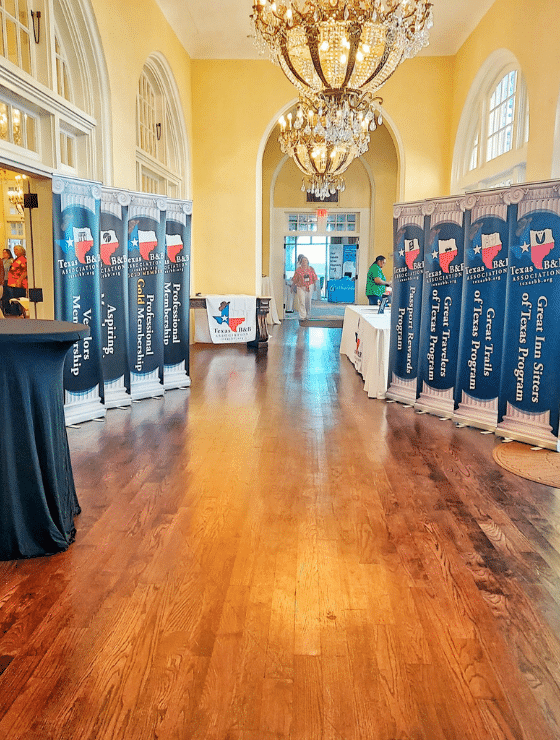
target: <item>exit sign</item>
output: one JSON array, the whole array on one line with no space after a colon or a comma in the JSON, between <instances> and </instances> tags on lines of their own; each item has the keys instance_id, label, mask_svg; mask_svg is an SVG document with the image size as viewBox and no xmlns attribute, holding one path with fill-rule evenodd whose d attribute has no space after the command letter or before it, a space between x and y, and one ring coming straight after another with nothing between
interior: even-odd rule
<instances>
[{"instance_id":1,"label":"exit sign","mask_svg":"<svg viewBox=\"0 0 560 740\"><path fill-rule=\"evenodd\" d=\"M317 218L326 218L328 214L328 213L327 209L317 209Z\"/></svg>"}]
</instances>

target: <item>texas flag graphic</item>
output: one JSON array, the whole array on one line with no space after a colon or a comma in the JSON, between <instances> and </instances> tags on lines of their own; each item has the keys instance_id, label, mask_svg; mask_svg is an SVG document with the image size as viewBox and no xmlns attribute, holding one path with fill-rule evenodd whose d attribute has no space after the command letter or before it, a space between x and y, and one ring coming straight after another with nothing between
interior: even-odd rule
<instances>
[{"instance_id":1,"label":"texas flag graphic","mask_svg":"<svg viewBox=\"0 0 560 740\"><path fill-rule=\"evenodd\" d=\"M420 248L418 239L404 239L405 253L405 258L408 269L412 270L414 266L414 262L418 256L420 252Z\"/></svg>"},{"instance_id":2,"label":"texas flag graphic","mask_svg":"<svg viewBox=\"0 0 560 740\"><path fill-rule=\"evenodd\" d=\"M100 249L100 256L103 263L109 266L111 265L111 255L118 249L119 245L118 239L114 230L105 230L101 232Z\"/></svg>"},{"instance_id":3,"label":"texas flag graphic","mask_svg":"<svg viewBox=\"0 0 560 740\"><path fill-rule=\"evenodd\" d=\"M450 239L446 240L439 240L439 247L438 245L440 267L444 273L449 273L449 268L450 264L457 255L457 247L455 239Z\"/></svg>"},{"instance_id":4,"label":"texas flag graphic","mask_svg":"<svg viewBox=\"0 0 560 740\"><path fill-rule=\"evenodd\" d=\"M86 254L93 248L93 236L89 227L84 227L78 228L70 225L66 230L64 239L57 241L62 250L70 261L75 256L80 263L86 264Z\"/></svg>"},{"instance_id":5,"label":"texas flag graphic","mask_svg":"<svg viewBox=\"0 0 560 740\"><path fill-rule=\"evenodd\" d=\"M166 234L166 247L168 259L175 264L178 253L182 250L184 246L180 235L170 235Z\"/></svg>"},{"instance_id":6,"label":"texas flag graphic","mask_svg":"<svg viewBox=\"0 0 560 740\"><path fill-rule=\"evenodd\" d=\"M76 256L79 262L85 264L86 261L85 256L93 247L93 237L89 227L79 228L73 227L74 239L74 247Z\"/></svg>"},{"instance_id":7,"label":"texas flag graphic","mask_svg":"<svg viewBox=\"0 0 560 740\"><path fill-rule=\"evenodd\" d=\"M129 237L129 251L139 251L144 261L149 261L151 252L155 250L157 246L157 238L155 233L153 230L147 231L139 230L137 225L135 225Z\"/></svg>"},{"instance_id":8,"label":"texas flag graphic","mask_svg":"<svg viewBox=\"0 0 560 740\"><path fill-rule=\"evenodd\" d=\"M213 317L219 325L227 324L232 331L237 332L238 326L244 322L246 318L236 318L230 317L229 312L230 306L230 302L221 301L219 308L220 312L220 316L215 316Z\"/></svg>"},{"instance_id":9,"label":"texas flag graphic","mask_svg":"<svg viewBox=\"0 0 560 740\"><path fill-rule=\"evenodd\" d=\"M531 262L539 269L543 269L543 260L554 248L555 244L551 229L547 228L542 230L530 230L531 248Z\"/></svg>"},{"instance_id":10,"label":"texas flag graphic","mask_svg":"<svg viewBox=\"0 0 560 740\"><path fill-rule=\"evenodd\" d=\"M482 250L482 260L485 266L489 269L493 269L493 261L497 254L501 251L502 247L501 237L499 233L494 233L490 234L482 234L481 236L482 244L481 242Z\"/></svg>"}]
</instances>

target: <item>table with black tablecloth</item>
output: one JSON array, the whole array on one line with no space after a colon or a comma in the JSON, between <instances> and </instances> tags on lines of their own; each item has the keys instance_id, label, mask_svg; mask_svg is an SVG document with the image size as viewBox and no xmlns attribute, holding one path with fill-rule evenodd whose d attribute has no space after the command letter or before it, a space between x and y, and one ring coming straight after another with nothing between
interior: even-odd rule
<instances>
[{"instance_id":1,"label":"table with black tablecloth","mask_svg":"<svg viewBox=\"0 0 560 740\"><path fill-rule=\"evenodd\" d=\"M67 550L75 535L74 516L80 512L74 484L64 416L63 371L65 356L72 345L89 334L89 327L81 324L43 320L0 319L0 560L35 557Z\"/></svg>"}]
</instances>

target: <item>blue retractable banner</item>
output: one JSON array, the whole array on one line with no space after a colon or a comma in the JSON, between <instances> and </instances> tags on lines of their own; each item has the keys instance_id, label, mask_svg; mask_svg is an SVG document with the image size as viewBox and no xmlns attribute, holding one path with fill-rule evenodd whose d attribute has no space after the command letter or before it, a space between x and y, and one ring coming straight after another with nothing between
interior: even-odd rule
<instances>
[{"instance_id":1,"label":"blue retractable banner","mask_svg":"<svg viewBox=\"0 0 560 740\"><path fill-rule=\"evenodd\" d=\"M167 200L166 241L164 276L163 334L164 354L164 389L190 386L189 373L189 327L190 305L190 259L192 202Z\"/></svg>"},{"instance_id":2,"label":"blue retractable banner","mask_svg":"<svg viewBox=\"0 0 560 740\"><path fill-rule=\"evenodd\" d=\"M452 416L454 409L454 395L457 367L463 276L464 231L461 199L456 197L427 201L423 207L423 213L427 216L424 259L424 279L422 291L422 311L418 377L418 399L415 405L420 409L443 416Z\"/></svg>"},{"instance_id":3,"label":"blue retractable banner","mask_svg":"<svg viewBox=\"0 0 560 740\"><path fill-rule=\"evenodd\" d=\"M68 424L105 416L101 359L99 243L99 227L101 187L98 183L56 176L52 181L53 201L53 227L55 318L59 320L90 325L90 335L73 345L67 356L64 369L65 417Z\"/></svg>"},{"instance_id":4,"label":"blue retractable banner","mask_svg":"<svg viewBox=\"0 0 560 740\"><path fill-rule=\"evenodd\" d=\"M497 434L557 450L560 395L560 209L559 182L534 184L512 188L508 195L510 204L510 236L504 343L499 401L499 420Z\"/></svg>"},{"instance_id":5,"label":"blue retractable banner","mask_svg":"<svg viewBox=\"0 0 560 740\"><path fill-rule=\"evenodd\" d=\"M391 322L391 339L389 361L389 372L387 397L405 403L415 403L417 394L418 362L422 300L424 257L424 215L422 209L423 203L412 203L404 205L396 205L394 211L394 238Z\"/></svg>"},{"instance_id":6,"label":"blue retractable banner","mask_svg":"<svg viewBox=\"0 0 560 740\"><path fill-rule=\"evenodd\" d=\"M508 243L509 239L507 189L467 195L463 203L465 210L465 236L464 275L458 368L455 395L455 421L494 431L498 420L498 393L500 380L505 312L505 302L508 265Z\"/></svg>"},{"instance_id":7,"label":"blue retractable banner","mask_svg":"<svg viewBox=\"0 0 560 740\"><path fill-rule=\"evenodd\" d=\"M128 358L128 312L127 297L128 293L127 254L127 208L130 202L130 194L125 191L103 187L101 197L100 232L101 327L102 347L102 362L105 398L105 404L108 408L125 406L131 404L130 387L130 372Z\"/></svg>"},{"instance_id":8,"label":"blue retractable banner","mask_svg":"<svg viewBox=\"0 0 560 740\"><path fill-rule=\"evenodd\" d=\"M160 196L132 193L128 213L128 289L129 321L129 353L131 388L131 396L133 400L164 394L163 379L163 307L166 200Z\"/></svg>"}]
</instances>

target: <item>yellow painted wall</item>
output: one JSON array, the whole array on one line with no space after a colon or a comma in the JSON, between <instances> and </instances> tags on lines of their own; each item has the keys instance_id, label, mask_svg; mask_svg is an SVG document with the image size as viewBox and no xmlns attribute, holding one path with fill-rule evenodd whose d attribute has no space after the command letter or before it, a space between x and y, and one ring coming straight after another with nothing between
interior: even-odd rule
<instances>
[{"instance_id":1,"label":"yellow painted wall","mask_svg":"<svg viewBox=\"0 0 560 740\"><path fill-rule=\"evenodd\" d=\"M526 81L530 114L530 136L527 158L527 181L551 178L551 169L556 111L560 89L560 58L557 41L560 35L560 2L553 0L497 0L456 55L453 73L452 138L451 144L453 148L460 119L468 93L480 68L493 51L503 48L507 49L517 58Z\"/></svg>"},{"instance_id":2,"label":"yellow painted wall","mask_svg":"<svg viewBox=\"0 0 560 740\"><path fill-rule=\"evenodd\" d=\"M270 181L279 156L279 148L265 150L262 175L263 192L259 189L261 149L281 110L297 95L278 67L265 60L190 60L154 0L143 0L140 14L136 0L91 0L108 69L111 96L114 186L136 189L135 134L137 80L148 56L157 51L166 56L179 89L192 152L193 244L193 292L255 292L261 270L267 273ZM560 58L552 41L560 34L560 3L549 0L532 0L528 14L526 0L497 0L455 57L420 57L404 62L380 92L388 124L382 136L393 135L378 147L371 166L375 182L375 217L370 248L372 257L381 251L389 252L392 223L390 207L394 201L410 201L449 194L452 153L459 121L470 87L482 64L495 49L505 47L519 59L527 84L531 118L531 134L528 152L527 179L550 178L557 101L560 90ZM301 176L296 172L295 191L302 202ZM262 238L265 262L260 264ZM342 204L351 192L351 182Z\"/></svg>"},{"instance_id":3,"label":"yellow painted wall","mask_svg":"<svg viewBox=\"0 0 560 740\"><path fill-rule=\"evenodd\" d=\"M195 291L205 293L254 292L257 269L267 272L269 222L268 217L270 182L280 149L266 151L263 163L263 192L259 207L263 212L264 259L262 269L258 263L260 248L256 240L256 179L259 150L264 136L276 123L279 113L295 96L295 91L278 68L267 61L193 60L193 162L194 192L193 241L195 273ZM406 150L403 191L383 188L383 197L390 200L421 198L448 194L450 158L449 142L451 99L452 60L443 57L408 60L383 89L384 105ZM392 215L387 215L387 220L376 239L386 245L390 242ZM301 184L301 178L296 170L297 190ZM393 142L387 142L394 152ZM382 210L388 212L385 202Z\"/></svg>"},{"instance_id":4,"label":"yellow painted wall","mask_svg":"<svg viewBox=\"0 0 560 740\"><path fill-rule=\"evenodd\" d=\"M136 191L136 99L139 76L148 57L155 52L163 54L168 62L181 96L180 101L189 137L192 141L191 88L191 60L154 0L143 0L140 13L137 0L121 0L117 3L107 0L91 0L107 65L110 86L113 146L113 186ZM43 288L44 302L37 305L37 317L42 318L54 318L54 298L52 252L52 202L51 183L49 179L31 178L32 191L39 194L39 208L33 211L35 274L35 285ZM26 211L26 236L29 240L29 211Z\"/></svg>"},{"instance_id":5,"label":"yellow painted wall","mask_svg":"<svg viewBox=\"0 0 560 740\"><path fill-rule=\"evenodd\" d=\"M191 89L191 60L154 0L142 0L141 5L135 0L91 0L99 30L108 70L111 92L114 175L113 186L136 190L136 99L139 78L147 58L154 52L160 52L168 62L181 96L180 102L184 115L190 142L192 140Z\"/></svg>"},{"instance_id":6,"label":"yellow painted wall","mask_svg":"<svg viewBox=\"0 0 560 740\"><path fill-rule=\"evenodd\" d=\"M398 153L389 128L385 124L378 128L372 135L369 149L362 157L370 167L374 181L374 198L372 236L368 249L369 260L371 264L377 255L382 254L388 257L387 274L392 272L393 212L393 205L398 199L398 178L399 170Z\"/></svg>"},{"instance_id":7,"label":"yellow painted wall","mask_svg":"<svg viewBox=\"0 0 560 740\"><path fill-rule=\"evenodd\" d=\"M257 270L261 271L260 260L260 240L257 248L257 165L261 143L271 122L276 122L280 108L294 97L293 88L278 68L267 61L235 61L197 60L192 62L193 76L193 167L194 189L193 234L193 257L195 268L194 292L207 293L240 293L255 294Z\"/></svg>"},{"instance_id":8,"label":"yellow painted wall","mask_svg":"<svg viewBox=\"0 0 560 740\"><path fill-rule=\"evenodd\" d=\"M379 92L384 101L383 106L391 120L396 136L400 136L402 148L405 152L402 189L396 200L409 201L449 194L449 170L451 165L452 151L450 144L450 123L453 94L452 84L454 64L454 57L417 57L403 63Z\"/></svg>"},{"instance_id":9,"label":"yellow painted wall","mask_svg":"<svg viewBox=\"0 0 560 740\"><path fill-rule=\"evenodd\" d=\"M372 133L369 149L361 158L369 168L374 181L372 237L368 246L368 255L372 262L376 254L384 251L388 254L392 248L392 208L397 199L398 159L394 142L386 124ZM346 189L340 193L338 204L326 204L327 210L372 209L372 195L368 176L361 162L353 162L345 175ZM319 205L306 203L306 193L301 191L302 174L291 158L286 160L277 176L274 191L274 208L308 208L313 210ZM275 129L268 141L263 158L263 273L267 273L270 244L270 190L273 174L283 156L277 141L277 130Z\"/></svg>"}]
</instances>

